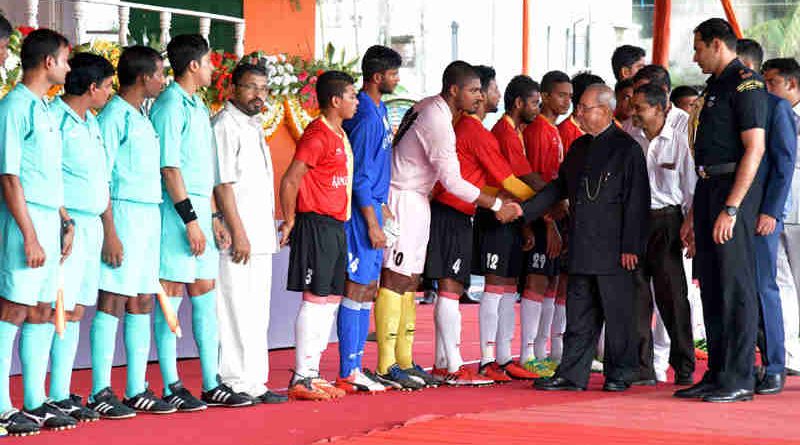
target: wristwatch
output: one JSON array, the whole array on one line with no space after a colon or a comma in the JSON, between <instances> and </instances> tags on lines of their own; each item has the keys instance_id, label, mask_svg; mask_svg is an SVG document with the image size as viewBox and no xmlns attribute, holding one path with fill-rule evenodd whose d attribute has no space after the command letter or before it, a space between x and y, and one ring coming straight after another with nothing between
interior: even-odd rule
<instances>
[{"instance_id":1,"label":"wristwatch","mask_svg":"<svg viewBox=\"0 0 800 445\"><path fill-rule=\"evenodd\" d=\"M738 207L734 206L725 206L725 213L731 217L736 217L738 212Z\"/></svg>"},{"instance_id":2,"label":"wristwatch","mask_svg":"<svg viewBox=\"0 0 800 445\"><path fill-rule=\"evenodd\" d=\"M75 222L74 219L65 219L67 220L62 220L61 226L63 231L67 229L71 226L75 226Z\"/></svg>"},{"instance_id":3,"label":"wristwatch","mask_svg":"<svg viewBox=\"0 0 800 445\"><path fill-rule=\"evenodd\" d=\"M212 214L212 218L222 220L224 219L223 212L221 211L217 211Z\"/></svg>"}]
</instances>

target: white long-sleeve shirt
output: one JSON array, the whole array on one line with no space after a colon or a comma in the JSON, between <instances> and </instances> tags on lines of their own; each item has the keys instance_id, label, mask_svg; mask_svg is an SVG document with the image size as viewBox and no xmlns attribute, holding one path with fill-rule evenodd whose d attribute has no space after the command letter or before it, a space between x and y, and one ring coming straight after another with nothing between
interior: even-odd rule
<instances>
[{"instance_id":1,"label":"white long-sleeve shirt","mask_svg":"<svg viewBox=\"0 0 800 445\"><path fill-rule=\"evenodd\" d=\"M694 162L689 149L687 133L677 130L666 121L661 133L652 140L648 140L643 130L639 128L633 128L631 135L643 148L645 154L651 191L651 209L655 210L674 205L679 205L685 214L691 208L695 186L697 179Z\"/></svg>"},{"instance_id":2,"label":"white long-sleeve shirt","mask_svg":"<svg viewBox=\"0 0 800 445\"><path fill-rule=\"evenodd\" d=\"M792 179L790 193L788 197L786 206L788 211L788 214L784 222L786 224L800 224L800 156L798 156L795 163L794 172ZM800 132L800 103L793 105L793 109L795 116L795 121L798 125L798 131ZM798 147L800 147L800 134L798 136Z\"/></svg>"},{"instance_id":3,"label":"white long-sleeve shirt","mask_svg":"<svg viewBox=\"0 0 800 445\"><path fill-rule=\"evenodd\" d=\"M401 190L411 190L427 196L438 180L449 192L465 202L474 202L480 194L479 189L461 177L460 168L456 150L456 140L453 125L453 117L449 106L441 96L437 95L422 100L413 106L413 110L418 115L393 149L391 187Z\"/></svg>"}]
</instances>

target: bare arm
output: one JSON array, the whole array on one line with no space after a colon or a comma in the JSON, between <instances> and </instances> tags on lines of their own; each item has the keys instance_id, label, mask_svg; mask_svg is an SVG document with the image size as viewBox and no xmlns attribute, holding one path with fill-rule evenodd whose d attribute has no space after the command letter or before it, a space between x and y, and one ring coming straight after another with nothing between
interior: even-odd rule
<instances>
[{"instance_id":1,"label":"bare arm","mask_svg":"<svg viewBox=\"0 0 800 445\"><path fill-rule=\"evenodd\" d=\"M173 167L163 167L161 170L162 177L169 196L173 203L178 203L188 198L188 194L179 168ZM198 256L204 252L206 240L197 220L193 220L186 224L186 232L191 251L193 255Z\"/></svg>"},{"instance_id":2,"label":"bare arm","mask_svg":"<svg viewBox=\"0 0 800 445\"><path fill-rule=\"evenodd\" d=\"M281 245L282 247L288 244L290 234L295 222L296 206L296 202L300 184L304 175L308 172L308 166L304 162L294 159L281 180L279 193L284 220L279 229L281 233Z\"/></svg>"},{"instance_id":3,"label":"bare arm","mask_svg":"<svg viewBox=\"0 0 800 445\"><path fill-rule=\"evenodd\" d=\"M0 187L2 188L3 196L9 211L17 224L22 234L24 241L26 260L26 265L31 268L37 268L43 266L45 261L45 254L43 249L39 243L32 221L28 212L23 190L18 176L12 175L2 175L0 178Z\"/></svg>"},{"instance_id":4,"label":"bare arm","mask_svg":"<svg viewBox=\"0 0 800 445\"><path fill-rule=\"evenodd\" d=\"M101 215L101 220L103 227L104 235L102 251L101 255L103 262L114 268L118 267L122 264L124 256L124 249L116 231L113 215L112 203L110 199L106 209Z\"/></svg>"}]
</instances>

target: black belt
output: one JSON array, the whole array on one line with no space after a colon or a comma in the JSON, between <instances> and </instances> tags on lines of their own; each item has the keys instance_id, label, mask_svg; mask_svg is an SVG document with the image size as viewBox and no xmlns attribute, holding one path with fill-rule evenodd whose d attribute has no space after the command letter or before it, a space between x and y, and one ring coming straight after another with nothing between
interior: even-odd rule
<instances>
[{"instance_id":1,"label":"black belt","mask_svg":"<svg viewBox=\"0 0 800 445\"><path fill-rule=\"evenodd\" d=\"M657 209L650 209L650 216L662 216L669 215L677 213L682 213L682 209L680 205L670 205Z\"/></svg>"},{"instance_id":2,"label":"black belt","mask_svg":"<svg viewBox=\"0 0 800 445\"><path fill-rule=\"evenodd\" d=\"M698 166L696 167L696 171L699 177L703 179L707 179L711 177L735 173L739 163L731 162L733 163L718 164L714 165Z\"/></svg>"}]
</instances>

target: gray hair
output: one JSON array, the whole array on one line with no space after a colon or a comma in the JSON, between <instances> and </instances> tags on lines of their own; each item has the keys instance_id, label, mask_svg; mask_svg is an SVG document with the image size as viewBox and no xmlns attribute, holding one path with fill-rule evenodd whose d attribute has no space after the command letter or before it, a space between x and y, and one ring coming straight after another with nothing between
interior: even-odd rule
<instances>
[{"instance_id":1,"label":"gray hair","mask_svg":"<svg viewBox=\"0 0 800 445\"><path fill-rule=\"evenodd\" d=\"M599 105L606 106L613 113L616 107L616 98L613 89L607 85L599 83L595 83L588 86L584 92L584 94L591 91L597 91L597 95L596 99Z\"/></svg>"}]
</instances>

